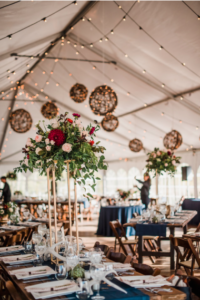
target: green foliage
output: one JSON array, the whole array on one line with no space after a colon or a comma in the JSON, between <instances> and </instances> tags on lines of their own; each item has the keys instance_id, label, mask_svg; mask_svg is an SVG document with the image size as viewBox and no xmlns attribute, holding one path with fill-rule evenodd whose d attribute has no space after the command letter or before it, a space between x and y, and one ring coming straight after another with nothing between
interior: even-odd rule
<instances>
[{"instance_id":1,"label":"green foliage","mask_svg":"<svg viewBox=\"0 0 200 300\"><path fill-rule=\"evenodd\" d=\"M14 169L14 172L27 172L27 170L33 172L35 168L39 171L40 175L46 175L47 168L51 169L55 167L55 174L56 180L61 180L61 175L64 170L66 170L66 165L65 161L70 161L69 166L70 175L80 184L85 184L85 179L92 179L93 183L91 187L95 192L95 179L99 180L100 178L95 178L95 173L100 169L107 170L107 165L105 162L105 158L103 154L106 149L102 146L100 146L98 141L93 143L95 137L96 137L95 133L101 128L98 124L95 128L91 123L84 130L78 117L75 116L74 119L69 122L67 116L67 111L64 115L60 115L57 119L56 128L63 132L65 137L64 145L57 146L52 144L48 139L49 134L55 127L55 123L48 125L42 129L41 122L35 126L38 128L37 134L41 137L37 143L35 139L29 138L25 148L23 148L23 153L26 153L24 159L20 161L20 166ZM71 145L71 150L67 151L63 148L65 144ZM92 195L88 193L86 197L92 197ZM89 132L94 129L93 133ZM49 145L51 149L47 149Z\"/></svg>"},{"instance_id":2,"label":"green foliage","mask_svg":"<svg viewBox=\"0 0 200 300\"><path fill-rule=\"evenodd\" d=\"M74 269L69 271L69 277L75 279L79 278L83 278L85 277L85 273L83 268L78 264L79 265L76 265Z\"/></svg>"},{"instance_id":3,"label":"green foliage","mask_svg":"<svg viewBox=\"0 0 200 300\"><path fill-rule=\"evenodd\" d=\"M7 203L2 205L4 206L0 207L0 221L1 219L1 218L7 215L9 216L7 217L9 217L15 213L15 210L17 206L14 202L11 202Z\"/></svg>"},{"instance_id":4,"label":"green foliage","mask_svg":"<svg viewBox=\"0 0 200 300\"><path fill-rule=\"evenodd\" d=\"M153 172L155 177L156 175L156 173L162 176L163 172L168 172L173 177L176 171L176 165L180 163L180 161L181 157L176 157L172 151L170 150L169 150L166 152L159 150L159 148L155 148L154 151L147 154L148 158L146 161L147 161L147 165L146 166L147 172Z\"/></svg>"}]
</instances>

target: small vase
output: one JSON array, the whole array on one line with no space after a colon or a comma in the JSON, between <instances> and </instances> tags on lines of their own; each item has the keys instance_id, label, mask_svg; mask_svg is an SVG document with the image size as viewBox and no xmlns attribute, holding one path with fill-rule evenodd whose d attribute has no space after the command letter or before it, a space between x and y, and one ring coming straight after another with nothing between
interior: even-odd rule
<instances>
[{"instance_id":1,"label":"small vase","mask_svg":"<svg viewBox=\"0 0 200 300\"><path fill-rule=\"evenodd\" d=\"M0 222L3 223L7 223L9 220L8 215L4 215L6 216L1 217Z\"/></svg>"}]
</instances>

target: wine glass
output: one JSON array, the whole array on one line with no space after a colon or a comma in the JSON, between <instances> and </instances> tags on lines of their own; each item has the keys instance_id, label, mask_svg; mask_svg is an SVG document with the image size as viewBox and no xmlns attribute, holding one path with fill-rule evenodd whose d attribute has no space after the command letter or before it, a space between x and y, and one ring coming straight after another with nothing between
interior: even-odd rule
<instances>
[{"instance_id":1,"label":"wine glass","mask_svg":"<svg viewBox=\"0 0 200 300\"><path fill-rule=\"evenodd\" d=\"M37 210L37 214L38 214L41 219L43 215L43 209L42 208L38 206Z\"/></svg>"},{"instance_id":2,"label":"wine glass","mask_svg":"<svg viewBox=\"0 0 200 300\"><path fill-rule=\"evenodd\" d=\"M95 265L96 264L100 264L102 259L102 253L101 249L97 248L97 251L96 251L93 249L89 251L89 256L91 263ZM101 251L98 251L99 250Z\"/></svg>"},{"instance_id":3,"label":"wine glass","mask_svg":"<svg viewBox=\"0 0 200 300\"><path fill-rule=\"evenodd\" d=\"M26 207L23 211L23 215L25 218L27 220L30 214L30 213L29 209L26 209Z\"/></svg>"},{"instance_id":4,"label":"wine glass","mask_svg":"<svg viewBox=\"0 0 200 300\"><path fill-rule=\"evenodd\" d=\"M45 253L46 249L46 241L44 240L42 240L35 245L35 250L37 254L37 257L36 264L41 264L43 261L43 254Z\"/></svg>"},{"instance_id":5,"label":"wine glass","mask_svg":"<svg viewBox=\"0 0 200 300\"><path fill-rule=\"evenodd\" d=\"M55 272L56 270L57 274L55 274L55 278L58 280L61 280L66 279L66 278L68 275L66 264L63 262L62 264L58 263L57 263L55 267Z\"/></svg>"},{"instance_id":6,"label":"wine glass","mask_svg":"<svg viewBox=\"0 0 200 300\"><path fill-rule=\"evenodd\" d=\"M78 277L77 281L76 281L81 290L77 291L76 293L76 297L81 300L87 300L85 299L89 298L90 294L90 289L89 282L86 280L79 278Z\"/></svg>"},{"instance_id":7,"label":"wine glass","mask_svg":"<svg viewBox=\"0 0 200 300\"><path fill-rule=\"evenodd\" d=\"M35 243L35 245L41 242L42 238L42 235L36 232L33 232L32 237L32 241L34 245Z\"/></svg>"},{"instance_id":8,"label":"wine glass","mask_svg":"<svg viewBox=\"0 0 200 300\"><path fill-rule=\"evenodd\" d=\"M45 235L47 231L47 227L46 224L40 224L38 227L38 233L42 235L43 237Z\"/></svg>"},{"instance_id":9,"label":"wine glass","mask_svg":"<svg viewBox=\"0 0 200 300\"><path fill-rule=\"evenodd\" d=\"M71 269L72 270L73 270L75 266L79 263L79 257L76 255L75 255L71 254L73 255L68 255L66 258L67 267L68 265Z\"/></svg>"},{"instance_id":10,"label":"wine glass","mask_svg":"<svg viewBox=\"0 0 200 300\"><path fill-rule=\"evenodd\" d=\"M91 265L90 268L90 273L92 278L97 282L98 286L98 288L96 296L90 297L94 300L101 300L106 298L104 296L100 296L100 284L102 279L104 278L105 274L105 265L101 264L96 264L98 265Z\"/></svg>"}]
</instances>

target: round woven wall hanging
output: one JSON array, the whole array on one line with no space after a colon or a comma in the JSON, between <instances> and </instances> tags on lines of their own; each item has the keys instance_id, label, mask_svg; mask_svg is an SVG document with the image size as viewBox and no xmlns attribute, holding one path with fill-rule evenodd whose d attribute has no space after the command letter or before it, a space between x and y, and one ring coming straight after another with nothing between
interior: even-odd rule
<instances>
[{"instance_id":1,"label":"round woven wall hanging","mask_svg":"<svg viewBox=\"0 0 200 300\"><path fill-rule=\"evenodd\" d=\"M102 126L105 131L111 132L113 131L118 127L119 123L118 118L115 116L111 114L107 114L103 119L101 122Z\"/></svg>"},{"instance_id":2,"label":"round woven wall hanging","mask_svg":"<svg viewBox=\"0 0 200 300\"><path fill-rule=\"evenodd\" d=\"M51 119L56 117L58 113L58 109L56 105L54 103L50 102L47 102L42 106L41 111L42 115L47 119Z\"/></svg>"},{"instance_id":3,"label":"round woven wall hanging","mask_svg":"<svg viewBox=\"0 0 200 300\"><path fill-rule=\"evenodd\" d=\"M82 84L78 84L78 83L73 86L72 87L70 90L70 97L77 103L81 103L85 101L87 97L88 91L88 89Z\"/></svg>"},{"instance_id":4,"label":"round woven wall hanging","mask_svg":"<svg viewBox=\"0 0 200 300\"><path fill-rule=\"evenodd\" d=\"M136 152L140 152L143 148L143 144L141 140L134 138L136 139L131 140L129 143L129 147L131 151Z\"/></svg>"},{"instance_id":5,"label":"round woven wall hanging","mask_svg":"<svg viewBox=\"0 0 200 300\"><path fill-rule=\"evenodd\" d=\"M172 131L166 134L163 140L163 143L166 148L169 149L173 150L177 149L181 146L182 142L182 138L181 134L177 131L176 130L172 130Z\"/></svg>"},{"instance_id":6,"label":"round woven wall hanging","mask_svg":"<svg viewBox=\"0 0 200 300\"><path fill-rule=\"evenodd\" d=\"M15 132L20 133L24 133L30 130L30 129L32 125L32 120L31 116L29 112L23 109L18 109L11 113L9 121L11 127Z\"/></svg>"},{"instance_id":7,"label":"round woven wall hanging","mask_svg":"<svg viewBox=\"0 0 200 300\"><path fill-rule=\"evenodd\" d=\"M96 88L91 94L89 100L90 107L94 114L99 115L105 115L108 113L109 113L113 112L117 105L117 96L113 89L112 89L108 86L104 85Z\"/></svg>"}]
</instances>

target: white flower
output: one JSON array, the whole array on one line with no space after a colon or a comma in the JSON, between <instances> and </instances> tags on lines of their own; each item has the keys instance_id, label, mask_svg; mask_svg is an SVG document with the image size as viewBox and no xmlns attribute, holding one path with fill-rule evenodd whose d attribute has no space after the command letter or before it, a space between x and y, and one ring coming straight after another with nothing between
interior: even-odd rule
<instances>
[{"instance_id":1,"label":"white flower","mask_svg":"<svg viewBox=\"0 0 200 300\"><path fill-rule=\"evenodd\" d=\"M28 148L27 146L26 151L29 151L29 147Z\"/></svg>"},{"instance_id":2,"label":"white flower","mask_svg":"<svg viewBox=\"0 0 200 300\"><path fill-rule=\"evenodd\" d=\"M79 120L75 120L74 123L79 126L80 124L81 126L81 121Z\"/></svg>"},{"instance_id":3,"label":"white flower","mask_svg":"<svg viewBox=\"0 0 200 300\"><path fill-rule=\"evenodd\" d=\"M72 135L74 135L74 132L72 132Z\"/></svg>"},{"instance_id":4,"label":"white flower","mask_svg":"<svg viewBox=\"0 0 200 300\"><path fill-rule=\"evenodd\" d=\"M80 133L83 129L84 128L80 125L78 125L78 126Z\"/></svg>"},{"instance_id":5,"label":"white flower","mask_svg":"<svg viewBox=\"0 0 200 300\"><path fill-rule=\"evenodd\" d=\"M60 125L60 123L58 122L54 122L53 124L52 122L52 126L54 129L59 127Z\"/></svg>"},{"instance_id":6,"label":"white flower","mask_svg":"<svg viewBox=\"0 0 200 300\"><path fill-rule=\"evenodd\" d=\"M13 212L13 208L9 208L9 212L13 213L11 212Z\"/></svg>"},{"instance_id":7,"label":"white flower","mask_svg":"<svg viewBox=\"0 0 200 300\"><path fill-rule=\"evenodd\" d=\"M49 159L47 159L47 163L51 161L53 162L51 158Z\"/></svg>"},{"instance_id":8,"label":"white flower","mask_svg":"<svg viewBox=\"0 0 200 300\"><path fill-rule=\"evenodd\" d=\"M160 162L161 161L158 157L157 161Z\"/></svg>"},{"instance_id":9,"label":"white flower","mask_svg":"<svg viewBox=\"0 0 200 300\"><path fill-rule=\"evenodd\" d=\"M51 146L46 146L46 150L49 151L51 151Z\"/></svg>"},{"instance_id":10,"label":"white flower","mask_svg":"<svg viewBox=\"0 0 200 300\"><path fill-rule=\"evenodd\" d=\"M176 163L175 159L174 161L173 159L172 164L175 165Z\"/></svg>"},{"instance_id":11,"label":"white flower","mask_svg":"<svg viewBox=\"0 0 200 300\"><path fill-rule=\"evenodd\" d=\"M28 165L28 161L27 157L24 161L24 163L27 165L25 166L30 166Z\"/></svg>"},{"instance_id":12,"label":"white flower","mask_svg":"<svg viewBox=\"0 0 200 300\"><path fill-rule=\"evenodd\" d=\"M51 142L51 145L53 145L55 144L55 141L51 140L50 144Z\"/></svg>"},{"instance_id":13,"label":"white flower","mask_svg":"<svg viewBox=\"0 0 200 300\"><path fill-rule=\"evenodd\" d=\"M46 145L47 144L51 143L50 142L48 138L46 139L45 140Z\"/></svg>"},{"instance_id":14,"label":"white flower","mask_svg":"<svg viewBox=\"0 0 200 300\"><path fill-rule=\"evenodd\" d=\"M149 162L149 165L152 165L152 162Z\"/></svg>"},{"instance_id":15,"label":"white flower","mask_svg":"<svg viewBox=\"0 0 200 300\"><path fill-rule=\"evenodd\" d=\"M3 215L4 214L4 210L0 210L0 214Z\"/></svg>"},{"instance_id":16,"label":"white flower","mask_svg":"<svg viewBox=\"0 0 200 300\"><path fill-rule=\"evenodd\" d=\"M165 167L169 166L168 165L168 163L165 163Z\"/></svg>"},{"instance_id":17,"label":"white flower","mask_svg":"<svg viewBox=\"0 0 200 300\"><path fill-rule=\"evenodd\" d=\"M35 151L38 156L39 154L39 152L43 150L42 149L38 147L37 147Z\"/></svg>"},{"instance_id":18,"label":"white flower","mask_svg":"<svg viewBox=\"0 0 200 300\"><path fill-rule=\"evenodd\" d=\"M159 151L157 151L157 155L160 156L161 154L161 152Z\"/></svg>"},{"instance_id":19,"label":"white flower","mask_svg":"<svg viewBox=\"0 0 200 300\"><path fill-rule=\"evenodd\" d=\"M84 135L87 136L88 134L88 132L87 131L83 131L81 132L83 136Z\"/></svg>"},{"instance_id":20,"label":"white flower","mask_svg":"<svg viewBox=\"0 0 200 300\"><path fill-rule=\"evenodd\" d=\"M32 147L33 145L30 138L28 138L26 144L28 146Z\"/></svg>"},{"instance_id":21,"label":"white flower","mask_svg":"<svg viewBox=\"0 0 200 300\"><path fill-rule=\"evenodd\" d=\"M68 143L66 143L62 145L62 150L65 152L69 152L67 153L71 152L72 148L72 145Z\"/></svg>"}]
</instances>

